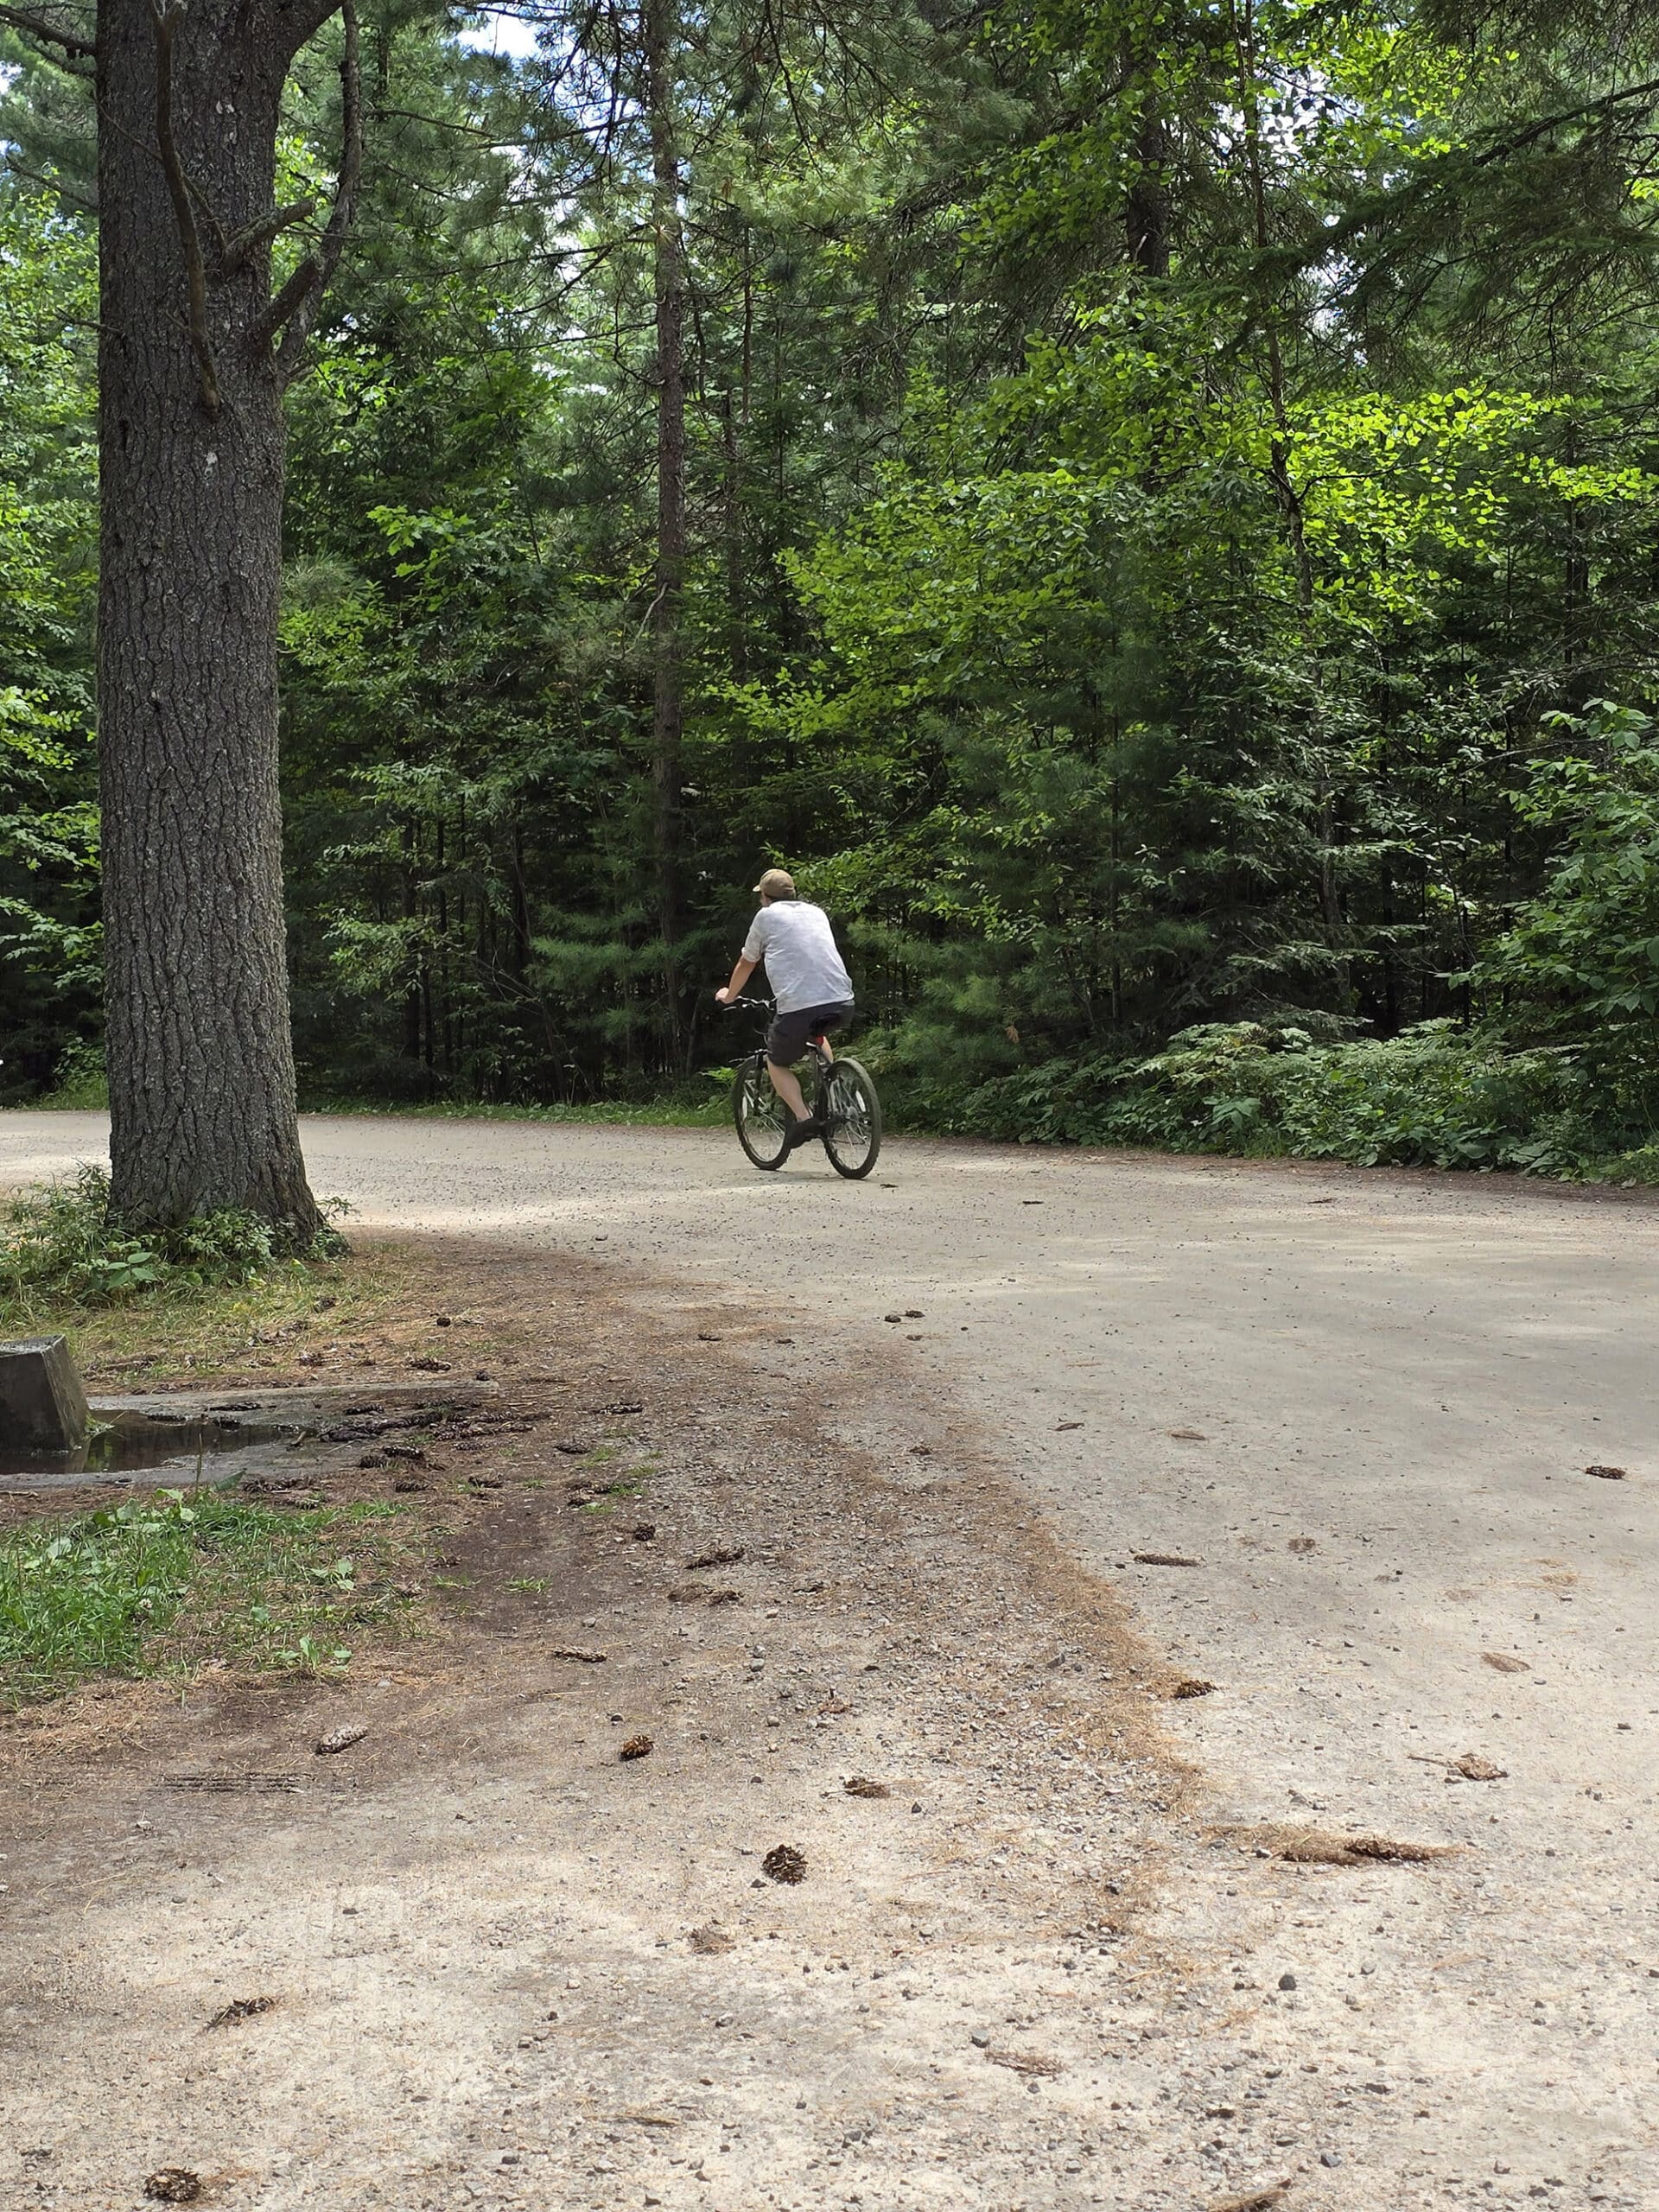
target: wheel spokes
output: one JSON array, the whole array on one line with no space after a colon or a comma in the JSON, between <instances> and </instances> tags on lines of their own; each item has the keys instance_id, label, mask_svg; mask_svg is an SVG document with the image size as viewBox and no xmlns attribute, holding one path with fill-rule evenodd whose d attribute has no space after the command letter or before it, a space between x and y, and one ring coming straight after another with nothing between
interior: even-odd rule
<instances>
[{"instance_id":1,"label":"wheel spokes","mask_svg":"<svg viewBox=\"0 0 1659 2212\"><path fill-rule=\"evenodd\" d=\"M764 1077L752 1074L746 1084L743 1103L743 1117L746 1123L769 1136L781 1140L784 1131L780 1102Z\"/></svg>"},{"instance_id":2,"label":"wheel spokes","mask_svg":"<svg viewBox=\"0 0 1659 2212\"><path fill-rule=\"evenodd\" d=\"M855 1083L831 1079L827 1120L832 1141L847 1144L849 1147L868 1145L870 1133L868 1118L860 1087Z\"/></svg>"}]
</instances>

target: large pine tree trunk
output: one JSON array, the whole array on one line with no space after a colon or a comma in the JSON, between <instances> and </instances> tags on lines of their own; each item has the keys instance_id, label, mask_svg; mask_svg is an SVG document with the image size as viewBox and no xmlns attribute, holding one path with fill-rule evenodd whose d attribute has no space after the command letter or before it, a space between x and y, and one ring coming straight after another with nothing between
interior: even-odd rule
<instances>
[{"instance_id":1,"label":"large pine tree trunk","mask_svg":"<svg viewBox=\"0 0 1659 2212\"><path fill-rule=\"evenodd\" d=\"M127 1221L166 1227L205 1207L248 1207L275 1223L290 1248L309 1244L318 1224L299 1146L283 913L276 682L283 448L281 377L270 293L270 238L245 234L273 220L274 154L282 83L294 48L327 13L207 0L158 18L150 0L100 0L98 49L101 285L99 357L102 537L98 652L113 1209Z\"/></svg>"}]
</instances>

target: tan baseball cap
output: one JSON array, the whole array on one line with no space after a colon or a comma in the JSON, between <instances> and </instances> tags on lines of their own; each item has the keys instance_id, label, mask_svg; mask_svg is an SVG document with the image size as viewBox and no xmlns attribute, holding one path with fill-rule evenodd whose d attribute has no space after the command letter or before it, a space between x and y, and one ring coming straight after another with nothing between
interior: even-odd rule
<instances>
[{"instance_id":1,"label":"tan baseball cap","mask_svg":"<svg viewBox=\"0 0 1659 2212\"><path fill-rule=\"evenodd\" d=\"M775 868L767 870L753 888L757 893L770 899L795 896L795 885L791 875L785 869Z\"/></svg>"}]
</instances>

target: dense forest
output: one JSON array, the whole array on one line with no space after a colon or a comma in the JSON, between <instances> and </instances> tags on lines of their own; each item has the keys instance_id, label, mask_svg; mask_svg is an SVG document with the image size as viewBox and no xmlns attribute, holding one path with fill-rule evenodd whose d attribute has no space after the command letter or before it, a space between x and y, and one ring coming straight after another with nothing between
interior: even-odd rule
<instances>
[{"instance_id":1,"label":"dense forest","mask_svg":"<svg viewBox=\"0 0 1659 2212\"><path fill-rule=\"evenodd\" d=\"M861 989L864 1053L913 1127L1659 1178L1659 12L1505 0L1339 6L1316 0L539 0L489 16L372 0L361 20L366 153L354 223L289 406L281 726L296 1055L308 1101L582 1105L704 1094L734 1034L714 1005L764 865L782 861L836 918ZM7 1100L92 1096L101 1049L95 697L97 236L90 87L21 29L0 31L0 1016ZM327 194L341 137L338 22L304 51L289 85L279 264Z\"/></svg>"}]
</instances>

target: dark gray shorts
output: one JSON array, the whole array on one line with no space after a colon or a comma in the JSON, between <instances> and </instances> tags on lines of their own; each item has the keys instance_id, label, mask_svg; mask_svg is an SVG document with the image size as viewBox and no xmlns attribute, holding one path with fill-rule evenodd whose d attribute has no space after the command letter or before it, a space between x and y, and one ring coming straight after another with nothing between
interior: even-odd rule
<instances>
[{"instance_id":1,"label":"dark gray shorts","mask_svg":"<svg viewBox=\"0 0 1659 2212\"><path fill-rule=\"evenodd\" d=\"M849 1002L795 1010L776 1015L767 1033L766 1048L768 1059L776 1065L789 1067L804 1057L810 1036L840 1027L851 1017L854 1008Z\"/></svg>"}]
</instances>

